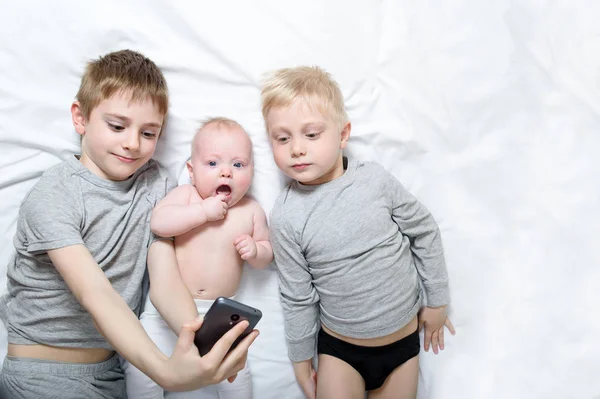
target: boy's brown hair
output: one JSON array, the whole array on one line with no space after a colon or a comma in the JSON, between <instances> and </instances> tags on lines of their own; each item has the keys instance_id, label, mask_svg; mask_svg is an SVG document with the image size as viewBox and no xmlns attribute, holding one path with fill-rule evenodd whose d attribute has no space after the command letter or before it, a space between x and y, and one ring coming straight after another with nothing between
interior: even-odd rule
<instances>
[{"instance_id":1,"label":"boy's brown hair","mask_svg":"<svg viewBox=\"0 0 600 399\"><path fill-rule=\"evenodd\" d=\"M101 102L118 92L123 91L131 93L131 101L137 101L142 100L149 96L154 104L158 105L159 111L162 115L166 115L168 108L168 89L163 73L153 61L139 53L131 50L123 50L110 53L88 63L78 91L76 97L84 117L88 119L92 110Z\"/></svg>"},{"instance_id":2,"label":"boy's brown hair","mask_svg":"<svg viewBox=\"0 0 600 399\"><path fill-rule=\"evenodd\" d=\"M316 107L323 114L329 114L338 124L341 129L348 120L344 105L343 95L339 86L329 73L317 66L300 66L293 68L285 68L274 71L263 82L261 95L262 99L262 112L265 123L269 111L274 108L287 107L298 99L305 101L307 105Z\"/></svg>"}]
</instances>

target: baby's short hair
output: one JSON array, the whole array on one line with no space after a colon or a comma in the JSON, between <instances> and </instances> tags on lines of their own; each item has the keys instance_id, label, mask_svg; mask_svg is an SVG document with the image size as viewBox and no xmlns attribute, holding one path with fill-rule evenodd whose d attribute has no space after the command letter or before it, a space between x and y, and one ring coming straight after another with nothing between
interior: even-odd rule
<instances>
[{"instance_id":1,"label":"baby's short hair","mask_svg":"<svg viewBox=\"0 0 600 399\"><path fill-rule=\"evenodd\" d=\"M77 93L76 98L79 103L84 117L89 118L91 111L103 101L118 92L131 92L131 101L139 101L149 95L154 104L158 105L159 111L162 115L166 115L168 108L168 90L166 81L162 72L154 62L140 53L130 50L123 50L107 54L89 62L82 77L80 87Z\"/></svg>"},{"instance_id":2,"label":"baby's short hair","mask_svg":"<svg viewBox=\"0 0 600 399\"><path fill-rule=\"evenodd\" d=\"M232 119L224 117L210 117L204 120L203 120L200 126L197 131L199 132L209 125L216 125L219 129L220 127L233 128L238 128L245 132L246 132L244 128L236 121Z\"/></svg>"},{"instance_id":3,"label":"baby's short hair","mask_svg":"<svg viewBox=\"0 0 600 399\"><path fill-rule=\"evenodd\" d=\"M271 74L263 81L261 96L262 100L262 112L265 122L270 109L289 106L298 99L305 101L310 106L316 106L319 111L325 114L329 114L341 127L349 120L345 110L343 94L338 84L329 73L317 66L298 66L300 67L278 69Z\"/></svg>"},{"instance_id":4,"label":"baby's short hair","mask_svg":"<svg viewBox=\"0 0 600 399\"><path fill-rule=\"evenodd\" d=\"M196 148L195 144L198 137L201 132L206 128L214 125L218 129L223 128L229 129L233 129L238 128L248 136L251 146L253 142L250 140L248 132L244 129L242 125L236 121L232 119L224 117L209 117L201 122L200 126L197 130L192 140L191 146L192 156L195 154Z\"/></svg>"}]
</instances>

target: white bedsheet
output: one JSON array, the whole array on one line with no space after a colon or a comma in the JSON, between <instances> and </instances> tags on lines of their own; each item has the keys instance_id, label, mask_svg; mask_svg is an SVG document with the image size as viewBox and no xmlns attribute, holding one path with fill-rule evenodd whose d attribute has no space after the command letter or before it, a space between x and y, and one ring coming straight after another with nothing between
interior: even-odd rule
<instances>
[{"instance_id":1,"label":"white bedsheet","mask_svg":"<svg viewBox=\"0 0 600 399\"><path fill-rule=\"evenodd\" d=\"M422 352L420 398L599 398L600 257L598 253L600 188L600 3L595 1L434 1L277 1L169 2L3 1L0 7L0 288L5 291L5 267L11 255L19 202L44 170L78 150L79 140L72 128L69 111L86 60L111 51L128 47L143 52L163 68L172 94L169 121L155 157L176 176L183 169L192 135L201 118L220 115L236 118L250 133L255 144L256 174L252 192L268 212L284 183L271 158L259 107L259 80L264 72L280 67L314 63L328 69L342 85L353 126L349 155L382 163L431 209L441 226L451 282L452 307L450 315L458 334L446 337L446 350L439 356ZM260 337L249 352L257 399L301 398L286 353L275 272L247 270L239 297L264 311ZM6 333L0 323L0 359L6 352Z\"/></svg>"}]
</instances>

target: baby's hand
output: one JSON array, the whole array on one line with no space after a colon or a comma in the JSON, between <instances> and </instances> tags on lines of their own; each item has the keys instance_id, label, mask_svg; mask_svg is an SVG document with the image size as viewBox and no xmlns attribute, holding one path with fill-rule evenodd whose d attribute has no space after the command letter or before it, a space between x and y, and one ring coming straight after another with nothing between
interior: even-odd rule
<instances>
[{"instance_id":1,"label":"baby's hand","mask_svg":"<svg viewBox=\"0 0 600 399\"><path fill-rule=\"evenodd\" d=\"M227 203L224 201L225 197L220 195L214 197L210 197L202 201L202 206L206 216L206 221L215 221L223 219L225 217L227 210Z\"/></svg>"},{"instance_id":2,"label":"baby's hand","mask_svg":"<svg viewBox=\"0 0 600 399\"><path fill-rule=\"evenodd\" d=\"M251 260L256 258L257 254L257 248L256 244L254 240L251 236L247 235L241 235L234 240L234 244L238 252L243 260Z\"/></svg>"},{"instance_id":3,"label":"baby's hand","mask_svg":"<svg viewBox=\"0 0 600 399\"><path fill-rule=\"evenodd\" d=\"M419 323L419 330L425 327L424 336L424 350L428 352L430 344L431 344L434 353L438 355L438 350L444 350L444 326L446 326L453 336L455 332L453 325L447 317L447 306L441 306L443 307L434 308L426 307L422 308L418 315Z\"/></svg>"}]
</instances>

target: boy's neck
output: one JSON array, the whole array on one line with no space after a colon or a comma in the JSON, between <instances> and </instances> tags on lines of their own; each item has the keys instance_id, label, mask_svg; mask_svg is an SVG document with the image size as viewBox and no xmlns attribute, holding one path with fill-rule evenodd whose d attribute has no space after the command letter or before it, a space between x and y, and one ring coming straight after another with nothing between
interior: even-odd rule
<instances>
[{"instance_id":1,"label":"boy's neck","mask_svg":"<svg viewBox=\"0 0 600 399\"><path fill-rule=\"evenodd\" d=\"M305 186L317 186L329 183L338 179L344 175L348 167L348 158L340 154L340 159L336 160L336 165L331 171L324 175L325 176L330 175L331 178L326 179L328 180L307 184L297 181L298 184ZM320 179L324 178L322 176ZM340 167L341 164L341 169Z\"/></svg>"}]
</instances>

